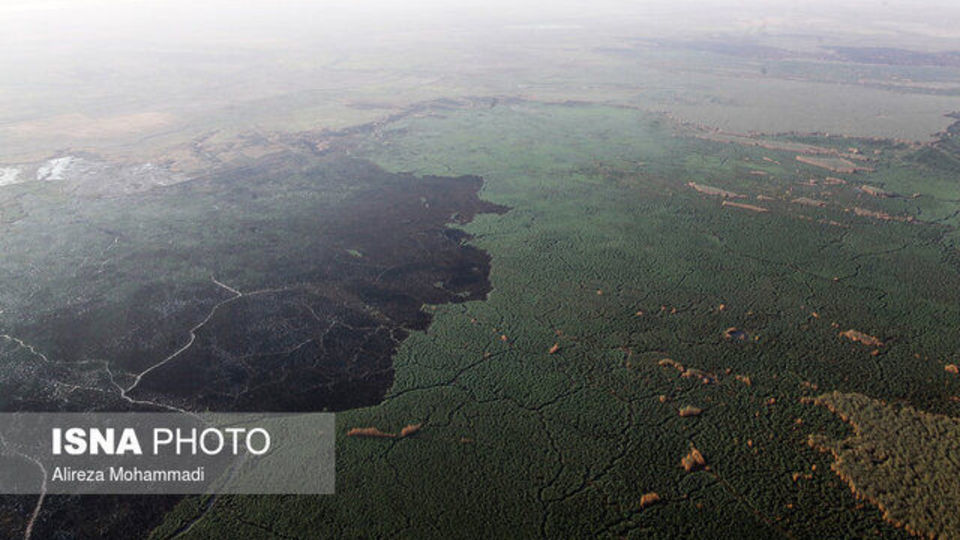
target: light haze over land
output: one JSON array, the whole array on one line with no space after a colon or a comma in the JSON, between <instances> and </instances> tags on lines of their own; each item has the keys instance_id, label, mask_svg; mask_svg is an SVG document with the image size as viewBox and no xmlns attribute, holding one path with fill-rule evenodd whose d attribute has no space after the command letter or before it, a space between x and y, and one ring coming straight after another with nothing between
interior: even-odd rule
<instances>
[{"instance_id":1,"label":"light haze over land","mask_svg":"<svg viewBox=\"0 0 960 540\"><path fill-rule=\"evenodd\" d=\"M0 83L0 162L39 158L67 147L149 153L214 129L232 131L337 128L382 116L414 103L439 97L517 95L538 99L582 99L634 104L646 109L672 111L683 119L713 123L740 130L781 131L797 130L896 136L923 139L947 125L942 113L960 107L957 96L915 95L844 86L839 90L811 81L757 75L758 66L723 67L709 58L672 57L652 51L629 58L607 54L610 49L637 46L637 40L711 40L740 42L810 52L824 45L882 46L932 51L956 48L960 7L950 2L778 2L612 1L590 2L358 2L16 1L0 5L0 67L6 75Z\"/></svg>"}]
</instances>

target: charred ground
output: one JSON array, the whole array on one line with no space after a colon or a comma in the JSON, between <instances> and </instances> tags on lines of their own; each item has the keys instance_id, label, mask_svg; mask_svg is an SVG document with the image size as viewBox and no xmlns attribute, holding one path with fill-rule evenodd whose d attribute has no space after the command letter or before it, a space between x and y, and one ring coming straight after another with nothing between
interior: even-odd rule
<instances>
[{"instance_id":1,"label":"charred ground","mask_svg":"<svg viewBox=\"0 0 960 540\"><path fill-rule=\"evenodd\" d=\"M4 252L5 273L22 286L5 292L0 354L3 410L120 410L337 411L379 403L393 382L392 355L411 330L427 330L432 317L422 306L483 299L489 291L490 255L468 244L469 235L449 225L468 223L477 213L506 211L477 197L484 181L475 175L452 178L389 173L368 162L339 155L286 152L244 166L222 170L203 178L138 194L74 202L48 185L22 187L15 195L28 215L4 230ZM83 537L76 516L116 537L145 534L177 499L50 497L33 530L35 537ZM1 535L13 537L23 529L36 498L6 498L2 503Z\"/></svg>"}]
</instances>

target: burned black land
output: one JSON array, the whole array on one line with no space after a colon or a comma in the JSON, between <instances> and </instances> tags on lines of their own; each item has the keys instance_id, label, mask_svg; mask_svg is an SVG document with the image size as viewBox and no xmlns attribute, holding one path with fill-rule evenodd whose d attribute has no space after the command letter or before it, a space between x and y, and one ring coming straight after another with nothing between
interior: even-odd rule
<instances>
[{"instance_id":1,"label":"burned black land","mask_svg":"<svg viewBox=\"0 0 960 540\"><path fill-rule=\"evenodd\" d=\"M33 296L63 291L31 307L30 296L12 299L24 317L4 321L8 357L22 357L19 369L5 371L4 379L21 378L2 399L3 410L168 409L242 411L336 411L379 403L392 381L391 355L410 330L426 330L431 320L423 305L483 299L489 290L490 256L467 243L469 235L448 225L467 223L478 213L506 210L478 199L482 178L471 176L448 178L388 173L365 161L284 155L142 195L89 201L60 212L53 230L60 237L35 254ZM33 231L28 221L7 233L29 237ZM31 365L44 368L43 377L31 377ZM75 386L67 396L62 385Z\"/></svg>"},{"instance_id":2,"label":"burned black land","mask_svg":"<svg viewBox=\"0 0 960 540\"><path fill-rule=\"evenodd\" d=\"M18 257L3 257L2 272L21 287L4 291L0 351L3 411L176 410L254 411L338 411L380 403L393 381L392 355L411 331L427 329L432 317L423 306L484 299L489 291L490 255L468 244L470 236L453 226L471 221L477 213L504 212L507 208L480 201L481 178L472 175L452 178L389 173L368 162L339 156L285 153L198 179L137 194L74 201L50 198L49 186L32 187L14 194L28 215L5 229L5 251L23 249ZM45 538L71 529L78 508L97 519L84 518L92 526L118 534L145 533L178 498L49 497L32 533ZM0 501L0 537L22 531L36 498L7 497Z\"/></svg>"},{"instance_id":3,"label":"burned black land","mask_svg":"<svg viewBox=\"0 0 960 540\"><path fill-rule=\"evenodd\" d=\"M393 381L391 356L410 330L426 330L431 318L422 306L483 299L489 291L490 256L467 244L468 234L446 226L448 222L468 223L477 212L498 212L504 209L478 200L477 193L483 182L479 177L439 178L389 175L364 164L350 163L349 168L373 181L371 186L351 192L341 203L324 211L297 217L297 229L319 231L303 245L287 245L282 251L290 258L277 265L277 257L263 257L262 272L272 276L251 292L238 290L213 313L190 349L146 374L130 397L137 399L173 399L187 409L271 411L337 411L379 403ZM254 227L270 251L285 237L267 224Z\"/></svg>"}]
</instances>

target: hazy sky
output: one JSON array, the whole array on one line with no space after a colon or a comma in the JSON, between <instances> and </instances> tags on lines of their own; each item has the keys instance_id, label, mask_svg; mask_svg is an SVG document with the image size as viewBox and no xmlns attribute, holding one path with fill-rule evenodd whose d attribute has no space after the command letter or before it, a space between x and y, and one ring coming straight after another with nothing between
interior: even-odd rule
<instances>
[{"instance_id":1,"label":"hazy sky","mask_svg":"<svg viewBox=\"0 0 960 540\"><path fill-rule=\"evenodd\" d=\"M42 42L53 47L76 40L100 40L173 41L179 39L203 40L288 38L319 33L362 35L369 31L415 29L439 24L542 23L579 21L586 25L604 21L664 32L690 30L791 32L821 29L883 34L918 33L960 39L960 2L949 0L627 0L334 0L330 1L274 0L6 0L0 3L0 41L9 44Z\"/></svg>"}]
</instances>

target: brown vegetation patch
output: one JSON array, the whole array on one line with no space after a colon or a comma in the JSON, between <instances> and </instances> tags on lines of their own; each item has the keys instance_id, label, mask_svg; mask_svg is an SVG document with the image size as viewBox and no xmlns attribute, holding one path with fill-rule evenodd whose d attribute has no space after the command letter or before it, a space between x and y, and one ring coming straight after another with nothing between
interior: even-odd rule
<instances>
[{"instance_id":1,"label":"brown vegetation patch","mask_svg":"<svg viewBox=\"0 0 960 540\"><path fill-rule=\"evenodd\" d=\"M415 434L420 431L423 425L421 422L416 424L409 424L402 429L399 435L402 438L410 436Z\"/></svg>"},{"instance_id":2,"label":"brown vegetation patch","mask_svg":"<svg viewBox=\"0 0 960 540\"><path fill-rule=\"evenodd\" d=\"M397 438L396 434L384 432L375 427L356 427L351 429L347 432L347 436L354 437L391 438Z\"/></svg>"},{"instance_id":3,"label":"brown vegetation patch","mask_svg":"<svg viewBox=\"0 0 960 540\"><path fill-rule=\"evenodd\" d=\"M649 492L642 495L640 501L640 505L641 509L646 508L654 504L655 504L661 500L660 496L655 492Z\"/></svg>"},{"instance_id":4,"label":"brown vegetation patch","mask_svg":"<svg viewBox=\"0 0 960 540\"><path fill-rule=\"evenodd\" d=\"M818 200L805 197L800 197L792 200L793 203L802 205L806 206L817 207L826 207L826 202Z\"/></svg>"},{"instance_id":5,"label":"brown vegetation patch","mask_svg":"<svg viewBox=\"0 0 960 540\"><path fill-rule=\"evenodd\" d=\"M703 455L696 447L691 444L689 453L681 459L681 467L688 472L693 472L701 470L706 467L706 461Z\"/></svg>"},{"instance_id":6,"label":"brown vegetation patch","mask_svg":"<svg viewBox=\"0 0 960 540\"><path fill-rule=\"evenodd\" d=\"M844 157L812 157L805 155L797 155L795 159L799 162L836 173L845 174L852 174L861 171L873 172L873 168L859 166Z\"/></svg>"},{"instance_id":7,"label":"brown vegetation patch","mask_svg":"<svg viewBox=\"0 0 960 540\"><path fill-rule=\"evenodd\" d=\"M912 216L894 216L884 212L870 210L859 207L854 207L852 210L854 214L860 217L868 217L885 221L913 222L916 219Z\"/></svg>"},{"instance_id":8,"label":"brown vegetation patch","mask_svg":"<svg viewBox=\"0 0 960 540\"><path fill-rule=\"evenodd\" d=\"M754 205L743 203L738 203L725 200L722 202L722 206L729 206L761 213L765 213L770 211L766 208Z\"/></svg>"},{"instance_id":9,"label":"brown vegetation patch","mask_svg":"<svg viewBox=\"0 0 960 540\"><path fill-rule=\"evenodd\" d=\"M687 186L689 186L698 192L706 195L717 196L724 198L744 198L744 196L736 193L719 188L711 186L700 184L693 182L688 182Z\"/></svg>"},{"instance_id":10,"label":"brown vegetation patch","mask_svg":"<svg viewBox=\"0 0 960 540\"><path fill-rule=\"evenodd\" d=\"M662 367L670 367L676 369L682 378L695 378L700 379L703 384L717 383L718 379L716 374L695 368L687 368L680 363L668 358L659 360L658 365Z\"/></svg>"},{"instance_id":11,"label":"brown vegetation patch","mask_svg":"<svg viewBox=\"0 0 960 540\"><path fill-rule=\"evenodd\" d=\"M695 368L687 368L681 375L682 378L697 378L704 384L717 383L717 376L713 373L708 372Z\"/></svg>"},{"instance_id":12,"label":"brown vegetation patch","mask_svg":"<svg viewBox=\"0 0 960 540\"><path fill-rule=\"evenodd\" d=\"M420 431L423 425L421 422L416 424L409 424L400 430L399 434L384 432L376 427L358 427L352 428L347 432L347 436L354 437L387 438L404 438L415 434Z\"/></svg>"},{"instance_id":13,"label":"brown vegetation patch","mask_svg":"<svg viewBox=\"0 0 960 540\"><path fill-rule=\"evenodd\" d=\"M871 185L864 184L859 187L860 191L869 195L880 198L890 198L896 196L896 194Z\"/></svg>"},{"instance_id":14,"label":"brown vegetation patch","mask_svg":"<svg viewBox=\"0 0 960 540\"><path fill-rule=\"evenodd\" d=\"M875 347L884 345L884 342L878 338L854 329L851 329L841 333L839 335L855 342L859 342L867 346Z\"/></svg>"},{"instance_id":15,"label":"brown vegetation patch","mask_svg":"<svg viewBox=\"0 0 960 540\"><path fill-rule=\"evenodd\" d=\"M828 220L822 219L817 221L818 223L835 227L848 228L849 228L849 226L834 220Z\"/></svg>"},{"instance_id":16,"label":"brown vegetation patch","mask_svg":"<svg viewBox=\"0 0 960 540\"><path fill-rule=\"evenodd\" d=\"M680 363L668 358L664 358L659 361L657 365L667 367L672 367L676 369L681 372L681 373L685 371L685 367Z\"/></svg>"},{"instance_id":17,"label":"brown vegetation patch","mask_svg":"<svg viewBox=\"0 0 960 540\"><path fill-rule=\"evenodd\" d=\"M678 414L682 417L686 417L699 416L703 411L703 409L691 405L687 405L679 409Z\"/></svg>"},{"instance_id":18,"label":"brown vegetation patch","mask_svg":"<svg viewBox=\"0 0 960 540\"><path fill-rule=\"evenodd\" d=\"M770 150L794 152L805 154L838 154L838 150L808 144L780 141L775 141L755 138L748 135L718 131L695 134L694 137L701 139L724 143L737 144L743 146L762 148ZM770 158L763 158L768 161L777 162Z\"/></svg>"}]
</instances>

